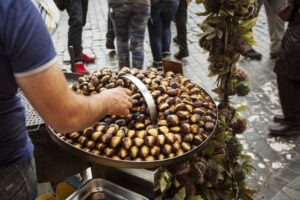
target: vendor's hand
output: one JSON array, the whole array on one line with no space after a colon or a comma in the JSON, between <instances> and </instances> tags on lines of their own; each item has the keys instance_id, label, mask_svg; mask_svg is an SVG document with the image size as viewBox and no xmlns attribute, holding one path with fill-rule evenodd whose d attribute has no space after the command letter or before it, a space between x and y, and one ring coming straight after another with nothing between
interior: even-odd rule
<instances>
[{"instance_id":1,"label":"vendor's hand","mask_svg":"<svg viewBox=\"0 0 300 200\"><path fill-rule=\"evenodd\" d=\"M129 114L130 113L129 109L132 108L131 98L131 94L132 94L130 90L123 88L115 88L113 89L109 89L102 92L100 94L103 98L103 99L105 106L105 110L107 111L107 115L114 115L125 116Z\"/></svg>"}]
</instances>

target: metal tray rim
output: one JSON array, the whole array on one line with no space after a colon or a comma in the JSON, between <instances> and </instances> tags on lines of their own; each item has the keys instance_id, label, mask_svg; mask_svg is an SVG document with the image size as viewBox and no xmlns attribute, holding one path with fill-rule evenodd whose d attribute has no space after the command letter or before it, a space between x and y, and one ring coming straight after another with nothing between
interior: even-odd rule
<instances>
[{"instance_id":1,"label":"metal tray rim","mask_svg":"<svg viewBox=\"0 0 300 200\"><path fill-rule=\"evenodd\" d=\"M69 151L79 156L92 162L97 164L120 168L131 168L140 169L144 168L148 169L161 167L180 162L186 160L191 157L195 154L203 150L207 144L213 137L216 131L218 124L218 108L216 103L211 96L206 90L199 86L212 100L216 108L216 122L214 128L210 133L204 142L203 142L195 148L179 156L176 156L172 158L168 158L163 160L147 161L140 161L118 160L114 160L114 159L96 155L94 154L75 147L72 145L59 138L51 127L47 125L47 129L50 136L57 144Z\"/></svg>"}]
</instances>

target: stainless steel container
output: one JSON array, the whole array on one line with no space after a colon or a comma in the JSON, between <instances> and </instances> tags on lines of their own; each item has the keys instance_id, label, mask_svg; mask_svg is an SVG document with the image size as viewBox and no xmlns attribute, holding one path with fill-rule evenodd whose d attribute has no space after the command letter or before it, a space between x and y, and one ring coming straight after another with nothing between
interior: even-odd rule
<instances>
[{"instance_id":1,"label":"stainless steel container","mask_svg":"<svg viewBox=\"0 0 300 200\"><path fill-rule=\"evenodd\" d=\"M92 169L92 174L93 178L102 178L129 189L137 193L141 194L150 199L154 199L158 194L157 188L160 173L162 168L153 169L147 170L149 169L134 169L118 168L110 167L102 165L93 164Z\"/></svg>"},{"instance_id":2,"label":"stainless steel container","mask_svg":"<svg viewBox=\"0 0 300 200\"><path fill-rule=\"evenodd\" d=\"M66 199L67 200L147 200L149 199L145 197L129 190L115 184L104 179L95 179L88 181L82 188L78 190Z\"/></svg>"}]
</instances>

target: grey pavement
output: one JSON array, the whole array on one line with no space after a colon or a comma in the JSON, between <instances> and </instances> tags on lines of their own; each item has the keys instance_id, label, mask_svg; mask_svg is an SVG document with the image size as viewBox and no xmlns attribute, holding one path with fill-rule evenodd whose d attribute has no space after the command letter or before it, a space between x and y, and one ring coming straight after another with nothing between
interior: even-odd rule
<instances>
[{"instance_id":1,"label":"grey pavement","mask_svg":"<svg viewBox=\"0 0 300 200\"><path fill-rule=\"evenodd\" d=\"M293 200L300 199L300 136L286 137L272 137L268 135L268 126L272 121L273 115L281 112L276 83L276 77L273 72L274 60L269 59L269 39L265 14L264 9L261 10L257 25L254 29L255 38L258 44L255 48L264 55L261 61L254 61L242 58L238 65L247 70L251 78L250 82L252 91L247 97L241 98L232 98L238 104L248 104L248 110L243 113L249 122L249 126L246 132L239 137L244 147L244 152L253 158L253 164L256 169L249 178L250 183L258 192L255 199L274 200ZM87 67L91 72L106 66L117 70L117 57L108 50L105 49L105 40L107 13L107 1L90 0L87 24L84 29L83 38L83 42L84 52L98 56L95 64L91 64ZM215 80L207 77L208 69L207 54L198 46L198 39L196 35L199 31L198 25L204 19L195 15L196 12L201 11L201 7L192 3L189 8L188 29L188 39L190 55L187 59L183 60L184 68L184 74L196 83L207 89L210 92L215 86ZM61 22L59 27L53 38L60 62L65 69L70 70L69 57L67 48L68 16L64 11L61 16ZM145 40L145 66L151 65L152 57L148 39ZM172 43L172 50L173 56L179 47ZM176 27L172 27L174 32Z\"/></svg>"}]
</instances>

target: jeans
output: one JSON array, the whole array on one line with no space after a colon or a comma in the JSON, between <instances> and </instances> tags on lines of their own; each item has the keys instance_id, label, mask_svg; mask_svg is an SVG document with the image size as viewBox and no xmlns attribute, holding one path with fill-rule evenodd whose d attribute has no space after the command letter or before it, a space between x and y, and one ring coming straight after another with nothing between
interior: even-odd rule
<instances>
[{"instance_id":1,"label":"jeans","mask_svg":"<svg viewBox=\"0 0 300 200\"><path fill-rule=\"evenodd\" d=\"M0 199L3 200L33 200L36 198L37 194L37 182L35 170L35 164L33 156L32 158L24 162L18 164L14 164L11 166L7 168L0 171Z\"/></svg>"},{"instance_id":2,"label":"jeans","mask_svg":"<svg viewBox=\"0 0 300 200\"><path fill-rule=\"evenodd\" d=\"M268 23L268 29L271 42L270 45L270 52L271 54L280 52L281 43L283 36L285 32L285 27L284 23L278 15L278 11L283 8L285 1L281 0L260 0L258 1L259 5L258 9L260 9L261 5L264 4Z\"/></svg>"},{"instance_id":3,"label":"jeans","mask_svg":"<svg viewBox=\"0 0 300 200\"><path fill-rule=\"evenodd\" d=\"M179 6L176 15L175 20L177 32L177 38L180 50L181 49L187 49L187 25L186 27L187 21L187 1L185 0L180 0Z\"/></svg>"},{"instance_id":4,"label":"jeans","mask_svg":"<svg viewBox=\"0 0 300 200\"><path fill-rule=\"evenodd\" d=\"M68 5L66 9L69 16L69 22L68 20L69 25L68 40L68 46L73 46L74 54L74 60L75 62L82 61L82 34L83 28L86 22L87 11L88 7L88 0L71 0Z\"/></svg>"},{"instance_id":5,"label":"jeans","mask_svg":"<svg viewBox=\"0 0 300 200\"><path fill-rule=\"evenodd\" d=\"M117 42L117 51L119 59L119 67L121 68L125 66L130 67L130 62L129 51L133 52L132 53L132 67L140 69L143 67L144 57L144 45L145 31L150 12L150 6L144 4L136 3L118 3L110 5L110 14L113 24L115 31Z\"/></svg>"},{"instance_id":6,"label":"jeans","mask_svg":"<svg viewBox=\"0 0 300 200\"><path fill-rule=\"evenodd\" d=\"M172 2L158 2L160 3L156 3L152 4L151 9L151 18L148 23L149 34L150 40L150 44L154 61L158 62L162 61L163 57L162 53L166 52L170 52L171 36L171 22L175 16L177 11L178 5L178 3Z\"/></svg>"},{"instance_id":7,"label":"jeans","mask_svg":"<svg viewBox=\"0 0 300 200\"><path fill-rule=\"evenodd\" d=\"M115 34L113 24L110 16L108 13L107 24L107 31L106 36L107 40L109 40L114 41L115 37Z\"/></svg>"}]
</instances>

